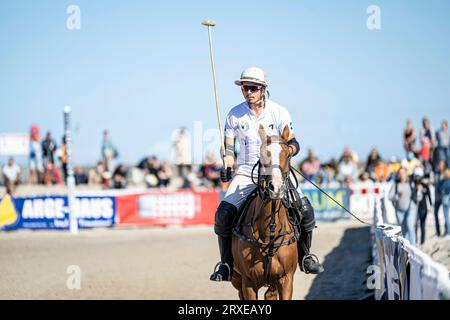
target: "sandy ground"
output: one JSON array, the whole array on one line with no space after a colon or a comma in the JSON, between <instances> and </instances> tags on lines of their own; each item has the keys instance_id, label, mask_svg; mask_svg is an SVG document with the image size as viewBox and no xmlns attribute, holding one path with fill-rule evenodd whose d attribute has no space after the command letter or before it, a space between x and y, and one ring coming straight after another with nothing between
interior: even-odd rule
<instances>
[{"instance_id":1,"label":"sandy ground","mask_svg":"<svg viewBox=\"0 0 450 320\"><path fill-rule=\"evenodd\" d=\"M426 235L424 244L418 244L418 248L427 254L435 261L445 266L450 271L450 235L437 237L436 230L434 224L429 224L428 222L427 226ZM420 230L417 235L419 241L420 235ZM441 233L443 228L441 224Z\"/></svg>"},{"instance_id":2,"label":"sandy ground","mask_svg":"<svg viewBox=\"0 0 450 320\"><path fill-rule=\"evenodd\" d=\"M217 240L212 227L183 227L132 229L106 229L84 230L76 237L65 232L51 231L19 231L0 234L0 299L237 299L237 291L228 283L218 283L209 281L209 277L218 258ZM352 220L338 222L318 223L313 242L313 250L324 264L325 272L317 276L304 274L297 270L295 278L294 299L361 299L370 298L372 293L365 288L366 269L370 262L370 238L369 229ZM71 265L79 266L81 273L81 288L77 290L69 290L66 283L71 275L66 272ZM264 287L260 292L261 297Z\"/></svg>"}]
</instances>

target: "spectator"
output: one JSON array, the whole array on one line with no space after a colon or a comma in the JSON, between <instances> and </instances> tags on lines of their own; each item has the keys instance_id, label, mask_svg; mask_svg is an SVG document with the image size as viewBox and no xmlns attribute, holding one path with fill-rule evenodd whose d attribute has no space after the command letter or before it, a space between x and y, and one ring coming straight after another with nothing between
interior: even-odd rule
<instances>
[{"instance_id":1,"label":"spectator","mask_svg":"<svg viewBox=\"0 0 450 320\"><path fill-rule=\"evenodd\" d=\"M178 176L182 177L188 174L191 170L192 161L191 150L191 143L190 138L185 128L183 127L179 129L179 133L175 140L174 144L175 150L175 159L174 163L178 168Z\"/></svg>"},{"instance_id":2,"label":"spectator","mask_svg":"<svg viewBox=\"0 0 450 320\"><path fill-rule=\"evenodd\" d=\"M358 163L359 159L358 154L357 156L356 152L352 151L350 147L346 146L344 149L343 153L340 159L339 160L339 164L344 158L345 157L350 157L351 161L356 165Z\"/></svg>"},{"instance_id":3,"label":"spectator","mask_svg":"<svg viewBox=\"0 0 450 320\"><path fill-rule=\"evenodd\" d=\"M450 168L450 133L448 127L448 123L445 119L441 124L441 128L438 130L436 135L437 141L437 157L438 161L443 160L446 162L446 166Z\"/></svg>"},{"instance_id":4,"label":"spectator","mask_svg":"<svg viewBox=\"0 0 450 320\"><path fill-rule=\"evenodd\" d=\"M401 166L400 162L398 161L396 156L392 156L388 165L388 172L389 178L388 176L388 181L395 181L396 179L396 175Z\"/></svg>"},{"instance_id":5,"label":"spectator","mask_svg":"<svg viewBox=\"0 0 450 320\"><path fill-rule=\"evenodd\" d=\"M300 169L307 178L314 181L317 181L320 168L320 164L318 159L314 154L312 150L313 149L308 149L308 154L306 158L302 161L300 165Z\"/></svg>"},{"instance_id":6,"label":"spectator","mask_svg":"<svg viewBox=\"0 0 450 320\"><path fill-rule=\"evenodd\" d=\"M168 162L166 161L165 161L161 164L160 168L157 173L158 179L158 186L162 188L166 188L169 186L172 176L173 176L172 171Z\"/></svg>"},{"instance_id":7,"label":"spectator","mask_svg":"<svg viewBox=\"0 0 450 320\"><path fill-rule=\"evenodd\" d=\"M373 186L374 183L372 179L370 179L369 173L365 171L360 174L359 179L361 185L360 186L361 188L365 188Z\"/></svg>"},{"instance_id":8,"label":"spectator","mask_svg":"<svg viewBox=\"0 0 450 320\"><path fill-rule=\"evenodd\" d=\"M161 166L156 156L153 156L145 158L138 164L138 168L139 168L144 171L144 179L147 185L147 187L151 188L158 187L160 184L158 174L159 171Z\"/></svg>"},{"instance_id":9,"label":"spectator","mask_svg":"<svg viewBox=\"0 0 450 320\"><path fill-rule=\"evenodd\" d=\"M102 146L101 151L103 160L105 164L107 171L112 172L110 173L114 172L115 168L115 160L118 156L118 152L116 148L113 144L110 138L108 130L104 130L103 135Z\"/></svg>"},{"instance_id":10,"label":"spectator","mask_svg":"<svg viewBox=\"0 0 450 320\"><path fill-rule=\"evenodd\" d=\"M397 174L397 181L392 186L389 193L389 198L393 203L396 213L397 222L401 226L404 237L409 240L412 245L416 245L416 234L417 212L415 205L412 200L413 188L408 178L408 173L406 169L402 167Z\"/></svg>"},{"instance_id":11,"label":"spectator","mask_svg":"<svg viewBox=\"0 0 450 320\"><path fill-rule=\"evenodd\" d=\"M67 174L68 176L67 167L67 151L66 136L64 135L62 139L62 142L56 153L61 163L61 167L63 172L64 181L67 181Z\"/></svg>"},{"instance_id":12,"label":"spectator","mask_svg":"<svg viewBox=\"0 0 450 320\"><path fill-rule=\"evenodd\" d=\"M107 170L106 172L106 167L103 161L98 161L95 168L90 169L88 173L88 184L91 185L101 185L106 189L110 187L110 183L111 175Z\"/></svg>"},{"instance_id":13,"label":"spectator","mask_svg":"<svg viewBox=\"0 0 450 320\"><path fill-rule=\"evenodd\" d=\"M422 163L416 158L414 153L413 152L409 152L406 158L402 160L401 165L402 167L406 169L408 176L411 176L416 168L418 167L422 167Z\"/></svg>"},{"instance_id":14,"label":"spectator","mask_svg":"<svg viewBox=\"0 0 450 320\"><path fill-rule=\"evenodd\" d=\"M358 170L356 165L353 159L353 154L349 148L346 148L342 156L338 166L338 173L337 180L341 183L346 184L350 184L356 181L356 180L358 176Z\"/></svg>"},{"instance_id":15,"label":"spectator","mask_svg":"<svg viewBox=\"0 0 450 320\"><path fill-rule=\"evenodd\" d=\"M51 132L46 132L46 138L42 141L43 161L45 166L48 163L54 164L54 155L57 149L57 145L55 141L53 139L51 135Z\"/></svg>"},{"instance_id":16,"label":"spectator","mask_svg":"<svg viewBox=\"0 0 450 320\"><path fill-rule=\"evenodd\" d=\"M385 162L381 159L380 159L377 164L374 171L375 179L376 182L380 182L381 183L387 181L387 180L389 177L389 171L388 167Z\"/></svg>"},{"instance_id":17,"label":"spectator","mask_svg":"<svg viewBox=\"0 0 450 320\"><path fill-rule=\"evenodd\" d=\"M444 195L443 190L443 182L445 178L444 174L446 169L446 162L443 160L441 160L438 165L434 176L435 188L435 197L434 208L435 224L437 237L441 235L440 229L439 212L440 208L443 203L443 199ZM447 226L445 230L449 230Z\"/></svg>"},{"instance_id":18,"label":"spectator","mask_svg":"<svg viewBox=\"0 0 450 320\"><path fill-rule=\"evenodd\" d=\"M365 172L369 173L370 178L372 178L373 180L377 180L376 179L375 169L381 159L381 157L376 148L372 148L372 149L367 159L365 168Z\"/></svg>"},{"instance_id":19,"label":"spectator","mask_svg":"<svg viewBox=\"0 0 450 320\"><path fill-rule=\"evenodd\" d=\"M194 172L190 172L187 176L185 176L183 180L183 184L181 188L182 189L198 190L201 185L201 180Z\"/></svg>"},{"instance_id":20,"label":"spectator","mask_svg":"<svg viewBox=\"0 0 450 320\"><path fill-rule=\"evenodd\" d=\"M44 184L49 185L58 184L62 184L63 181L61 177L60 172L57 166L56 165L49 162L47 162L46 165L43 181Z\"/></svg>"},{"instance_id":21,"label":"spectator","mask_svg":"<svg viewBox=\"0 0 450 320\"><path fill-rule=\"evenodd\" d=\"M29 183L32 184L42 183L42 177L44 172L44 168L42 160L42 146L40 140L40 135L39 128L36 124L31 126L30 141L29 170Z\"/></svg>"},{"instance_id":22,"label":"spectator","mask_svg":"<svg viewBox=\"0 0 450 320\"><path fill-rule=\"evenodd\" d=\"M329 163L324 163L326 164L321 165L321 170L319 176L319 183L324 185L328 185L332 183L336 182L336 177L337 169L338 165L336 160L332 159Z\"/></svg>"},{"instance_id":23,"label":"spectator","mask_svg":"<svg viewBox=\"0 0 450 320\"><path fill-rule=\"evenodd\" d=\"M5 187L6 187L6 193L12 196L15 194L16 187L19 185L20 181L21 171L20 167L16 164L14 158L10 157L7 164L3 166L2 171L3 178Z\"/></svg>"},{"instance_id":24,"label":"spectator","mask_svg":"<svg viewBox=\"0 0 450 320\"><path fill-rule=\"evenodd\" d=\"M450 170L448 167L444 172L444 176L442 180L438 182L437 188L440 195L441 200L443 208L445 223L445 231L444 236L449 236L450 234L450 219L449 215L450 199ZM438 217L436 216L436 220L438 220ZM436 215L436 211L435 210L435 215Z\"/></svg>"},{"instance_id":25,"label":"spectator","mask_svg":"<svg viewBox=\"0 0 450 320\"><path fill-rule=\"evenodd\" d=\"M432 165L431 164L431 144L430 139L426 136L422 136L421 139L421 148L418 152L420 160L421 160L426 172L428 173L431 172Z\"/></svg>"},{"instance_id":26,"label":"spectator","mask_svg":"<svg viewBox=\"0 0 450 320\"><path fill-rule=\"evenodd\" d=\"M115 170L112 176L113 188L118 189L122 189L126 188L127 184L127 180L128 170L125 165L121 164L115 169Z\"/></svg>"},{"instance_id":27,"label":"spectator","mask_svg":"<svg viewBox=\"0 0 450 320\"><path fill-rule=\"evenodd\" d=\"M86 173L84 168L81 166L76 166L74 172L74 176L76 185L85 184L89 183L88 182L88 177Z\"/></svg>"},{"instance_id":28,"label":"spectator","mask_svg":"<svg viewBox=\"0 0 450 320\"><path fill-rule=\"evenodd\" d=\"M424 126L420 129L419 134L420 140L423 144L423 141L428 141L424 139L425 137L429 139L428 140L430 144L430 154L432 154L436 146L435 134L433 128L431 127L429 119L425 116L422 120L422 125Z\"/></svg>"},{"instance_id":29,"label":"spectator","mask_svg":"<svg viewBox=\"0 0 450 320\"><path fill-rule=\"evenodd\" d=\"M426 219L428 212L432 207L431 193L429 187L429 178L425 176L423 168L416 168L416 169L412 177L414 185L412 200L417 206L418 216L420 223L421 235L420 240L420 244L423 244L425 242L426 228Z\"/></svg>"},{"instance_id":30,"label":"spectator","mask_svg":"<svg viewBox=\"0 0 450 320\"><path fill-rule=\"evenodd\" d=\"M403 131L403 145L405 149L406 155L410 152L415 152L415 149L416 133L412 122L409 118L407 121L406 127Z\"/></svg>"},{"instance_id":31,"label":"spectator","mask_svg":"<svg viewBox=\"0 0 450 320\"><path fill-rule=\"evenodd\" d=\"M219 188L221 184L220 177L220 173L221 165L218 160L215 156L213 152L209 151L205 156L205 160L201 167L199 171L199 177L203 180L203 184L208 188Z\"/></svg>"},{"instance_id":32,"label":"spectator","mask_svg":"<svg viewBox=\"0 0 450 320\"><path fill-rule=\"evenodd\" d=\"M94 186L95 185L101 185L101 177L98 173L95 168L90 168L88 171L88 185Z\"/></svg>"}]
</instances>

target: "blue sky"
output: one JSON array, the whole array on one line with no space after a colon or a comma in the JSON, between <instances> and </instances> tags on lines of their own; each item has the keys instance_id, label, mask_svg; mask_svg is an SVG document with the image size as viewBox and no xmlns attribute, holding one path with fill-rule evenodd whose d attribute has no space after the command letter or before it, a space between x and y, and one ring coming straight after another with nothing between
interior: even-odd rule
<instances>
[{"instance_id":1,"label":"blue sky","mask_svg":"<svg viewBox=\"0 0 450 320\"><path fill-rule=\"evenodd\" d=\"M39 124L43 133L50 129L59 141L63 131L62 110L66 104L73 108L75 162L79 164L92 164L100 157L101 130L108 128L124 163L135 163L146 154L156 154L169 159L170 139L174 129L184 125L192 131L197 120L201 121L203 130L217 128L207 31L200 21L207 18L215 20L218 25L212 30L222 118L234 106L242 101L240 90L233 82L247 66L259 66L267 71L272 99L288 108L293 118L296 134L305 154L306 148L312 147L323 160L339 156L347 144L364 159L372 146L378 147L384 157L402 156L401 132L407 118L411 118L418 128L422 115L428 115L436 129L442 119L450 119L450 2L434 0L366 1L362 0L328 1L158 1L22 1L2 1L0 8L0 132L28 132L31 123ZM81 30L66 29L67 8L72 3L81 8ZM366 8L373 4L381 8L381 30L368 30Z\"/></svg>"}]
</instances>

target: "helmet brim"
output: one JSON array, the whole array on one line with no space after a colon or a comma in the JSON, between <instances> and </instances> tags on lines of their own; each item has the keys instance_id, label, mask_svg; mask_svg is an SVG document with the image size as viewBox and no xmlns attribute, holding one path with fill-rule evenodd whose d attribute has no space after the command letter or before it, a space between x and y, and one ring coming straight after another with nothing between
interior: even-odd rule
<instances>
[{"instance_id":1,"label":"helmet brim","mask_svg":"<svg viewBox=\"0 0 450 320\"><path fill-rule=\"evenodd\" d=\"M244 82L245 83L251 83L264 86L265 87L268 85L264 82L259 80L253 79L248 79L242 78L244 79L235 80L235 82L234 83L239 86L242 86Z\"/></svg>"}]
</instances>

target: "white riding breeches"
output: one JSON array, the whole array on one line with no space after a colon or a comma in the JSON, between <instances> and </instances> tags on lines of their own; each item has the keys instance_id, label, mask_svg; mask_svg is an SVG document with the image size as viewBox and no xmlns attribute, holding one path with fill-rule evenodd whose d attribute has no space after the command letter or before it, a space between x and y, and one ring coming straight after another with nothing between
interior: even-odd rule
<instances>
[{"instance_id":1,"label":"white riding breeches","mask_svg":"<svg viewBox=\"0 0 450 320\"><path fill-rule=\"evenodd\" d=\"M223 199L222 200L234 205L239 210L244 203L247 198L253 191L257 186L253 182L250 175L248 175L237 173L233 178ZM304 196L300 188L296 189L299 193L300 197ZM254 177L254 180L257 181L257 177Z\"/></svg>"}]
</instances>

